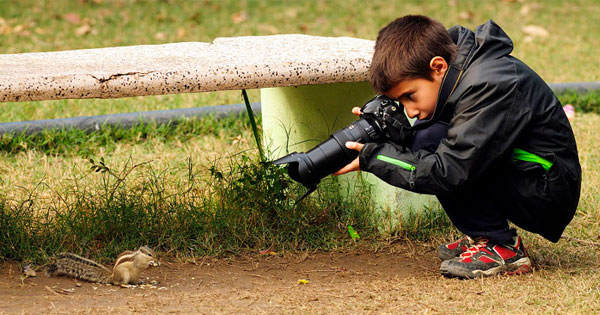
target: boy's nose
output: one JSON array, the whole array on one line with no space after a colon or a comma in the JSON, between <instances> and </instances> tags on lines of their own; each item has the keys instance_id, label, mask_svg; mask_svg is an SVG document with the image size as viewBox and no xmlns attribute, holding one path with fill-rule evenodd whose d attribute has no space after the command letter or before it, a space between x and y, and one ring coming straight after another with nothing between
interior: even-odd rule
<instances>
[{"instance_id":1,"label":"boy's nose","mask_svg":"<svg viewBox=\"0 0 600 315\"><path fill-rule=\"evenodd\" d=\"M419 111L415 109L411 109L407 108L406 111L407 115L409 118L413 118L417 117L418 119Z\"/></svg>"}]
</instances>

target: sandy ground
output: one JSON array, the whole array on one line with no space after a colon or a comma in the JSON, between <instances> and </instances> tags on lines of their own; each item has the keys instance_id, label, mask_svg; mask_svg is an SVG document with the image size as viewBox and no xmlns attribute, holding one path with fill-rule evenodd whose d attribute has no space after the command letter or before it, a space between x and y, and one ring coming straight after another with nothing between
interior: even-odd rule
<instances>
[{"instance_id":1,"label":"sandy ground","mask_svg":"<svg viewBox=\"0 0 600 315\"><path fill-rule=\"evenodd\" d=\"M39 273L38 277L25 279L21 284L20 267L16 264L3 264L0 270L0 312L13 313L98 313L102 312L121 313L136 312L217 313L225 312L238 313L324 312L332 311L389 309L391 305L378 299L376 280L387 287L402 287L402 279L437 277L438 261L431 248L411 247L404 245L390 247L380 252L358 250L350 252L310 253L280 256L276 255L247 255L230 259L202 259L194 263L172 263L162 262L160 267L150 268L144 275L149 285L129 288L93 284L66 278L48 278ZM308 280L308 284L301 284L298 280ZM399 255L403 251L408 251L409 255ZM420 309L419 303L415 303L415 308Z\"/></svg>"},{"instance_id":2,"label":"sandy ground","mask_svg":"<svg viewBox=\"0 0 600 315\"><path fill-rule=\"evenodd\" d=\"M560 311L560 306L550 299L546 301L539 296L528 297L527 292L536 292L533 279L548 279L548 272L538 271L528 275L508 277L502 276L477 280L446 279L438 274L439 262L434 247L422 244L403 243L387 246L379 250L356 249L348 252L325 252L279 255L250 254L230 259L203 258L194 263L162 262L161 266L151 268L143 275L148 285L126 288L83 282L65 278L49 278L39 273L37 277L21 280L20 265L13 263L0 264L0 313L59 313L209 313L316 313L321 314L390 313L455 313L463 311L486 312L497 310L525 312L536 311ZM539 288L552 290L553 281L544 280ZM306 284L299 283L299 280L309 280Z\"/></svg>"}]
</instances>

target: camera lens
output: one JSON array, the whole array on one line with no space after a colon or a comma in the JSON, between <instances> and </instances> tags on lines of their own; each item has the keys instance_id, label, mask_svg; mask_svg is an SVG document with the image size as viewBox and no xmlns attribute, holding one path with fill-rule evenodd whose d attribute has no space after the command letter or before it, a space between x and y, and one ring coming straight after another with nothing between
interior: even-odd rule
<instances>
[{"instance_id":1,"label":"camera lens","mask_svg":"<svg viewBox=\"0 0 600 315\"><path fill-rule=\"evenodd\" d=\"M363 118L356 121L335 133L328 139L306 153L294 153L273 162L275 164L284 164L288 163L288 173L290 177L306 186L312 186L317 184L321 179L338 170L352 161L358 155L357 151L346 148L345 143L349 141L364 143L378 140L381 133L377 128L376 124L368 119Z\"/></svg>"},{"instance_id":2,"label":"camera lens","mask_svg":"<svg viewBox=\"0 0 600 315\"><path fill-rule=\"evenodd\" d=\"M327 140L321 143L311 150L305 153L294 152L273 162L275 165L288 164L288 173L292 179L304 185L309 190L297 202L301 200L315 190L317 185L321 179L345 166L358 156L357 151L346 148L345 144L349 141L362 143L375 142L380 142L384 139L402 142L409 138L410 132L410 125L403 111L398 111L398 105L396 101L383 95L378 95L366 103L361 109L361 119L336 132Z\"/></svg>"}]
</instances>

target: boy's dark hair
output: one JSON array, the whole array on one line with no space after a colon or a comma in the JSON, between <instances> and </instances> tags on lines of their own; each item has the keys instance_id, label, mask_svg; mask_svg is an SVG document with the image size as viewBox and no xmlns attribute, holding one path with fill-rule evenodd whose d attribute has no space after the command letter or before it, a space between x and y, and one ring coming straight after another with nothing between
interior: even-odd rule
<instances>
[{"instance_id":1,"label":"boy's dark hair","mask_svg":"<svg viewBox=\"0 0 600 315\"><path fill-rule=\"evenodd\" d=\"M408 15L397 19L381 29L376 40L375 49L369 73L372 86L379 93L384 93L403 80L420 78L429 80L433 80L430 61L434 56L442 56L448 64L453 61L456 55L457 48L445 27L439 22L429 17L417 15Z\"/></svg>"}]
</instances>

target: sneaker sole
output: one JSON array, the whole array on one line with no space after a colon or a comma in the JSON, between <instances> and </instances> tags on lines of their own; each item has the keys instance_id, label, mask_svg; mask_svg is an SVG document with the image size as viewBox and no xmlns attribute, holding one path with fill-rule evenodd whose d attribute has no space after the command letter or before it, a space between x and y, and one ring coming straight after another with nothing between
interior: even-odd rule
<instances>
[{"instance_id":1,"label":"sneaker sole","mask_svg":"<svg viewBox=\"0 0 600 315\"><path fill-rule=\"evenodd\" d=\"M509 275L519 275L531 272L532 271L530 258L524 257L514 262L485 270L471 270L457 266L450 265L445 261L441 263L440 270L441 274L450 278L459 278L468 279L493 276L501 273Z\"/></svg>"}]
</instances>

